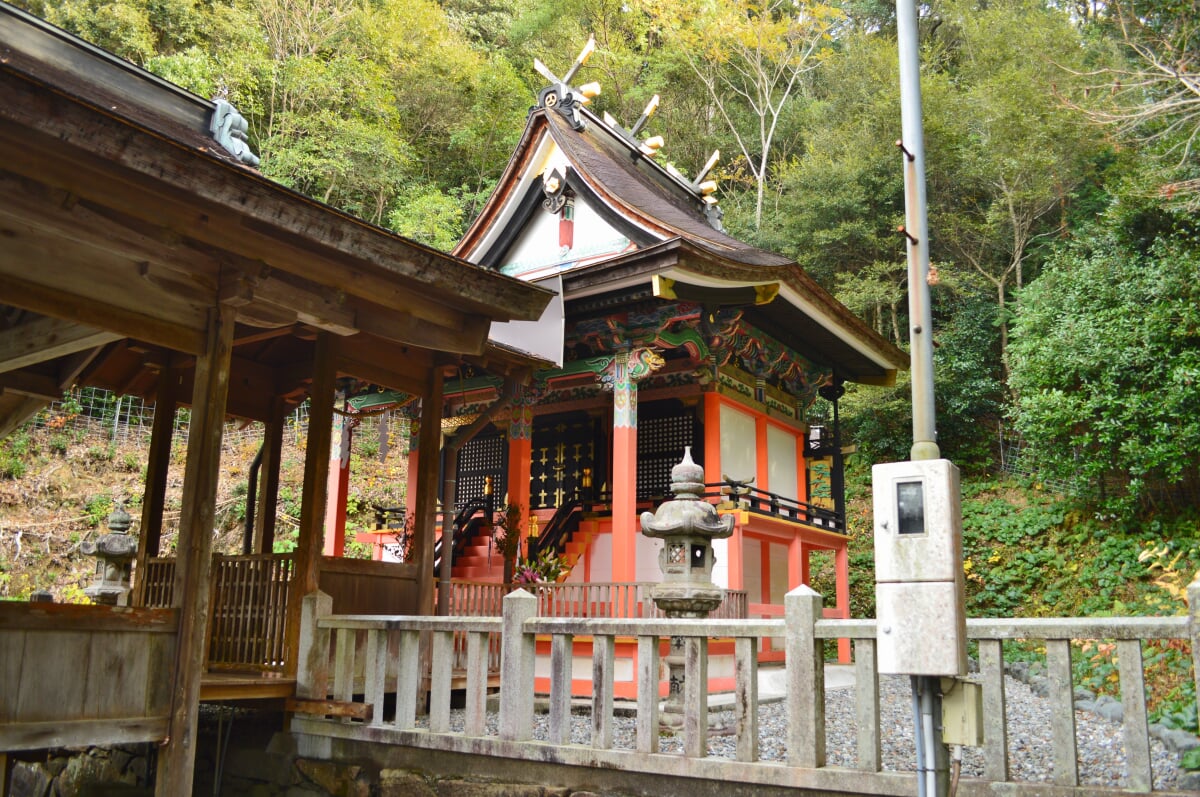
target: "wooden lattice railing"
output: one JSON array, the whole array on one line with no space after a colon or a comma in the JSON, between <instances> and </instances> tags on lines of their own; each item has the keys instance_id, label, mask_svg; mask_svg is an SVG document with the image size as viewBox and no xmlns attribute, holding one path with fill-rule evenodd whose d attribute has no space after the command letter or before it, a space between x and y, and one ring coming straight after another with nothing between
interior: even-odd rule
<instances>
[{"instance_id":1,"label":"wooden lattice railing","mask_svg":"<svg viewBox=\"0 0 1200 797\"><path fill-rule=\"evenodd\" d=\"M210 613L207 667L217 669L282 672L286 670L288 654L285 638L288 598L293 565L293 554L287 553L240 556L214 556L210 578ZM174 558L153 558L148 561L140 587L145 607L170 607L174 590L175 562Z\"/></svg>"}]
</instances>

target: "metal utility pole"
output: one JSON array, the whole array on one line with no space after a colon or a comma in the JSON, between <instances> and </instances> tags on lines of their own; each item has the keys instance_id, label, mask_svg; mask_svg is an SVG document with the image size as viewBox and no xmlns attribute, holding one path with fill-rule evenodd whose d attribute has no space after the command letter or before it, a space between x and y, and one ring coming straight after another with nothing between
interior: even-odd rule
<instances>
[{"instance_id":1,"label":"metal utility pole","mask_svg":"<svg viewBox=\"0 0 1200 797\"><path fill-rule=\"evenodd\" d=\"M905 192L905 235L907 240L913 429L913 444L910 455L911 460L939 459L940 453L936 440L933 367L932 321L928 280L929 270L929 250L922 110L919 67L918 13L915 0L897 0L897 19L902 127L902 140L898 143L903 155Z\"/></svg>"},{"instance_id":2,"label":"metal utility pole","mask_svg":"<svg viewBox=\"0 0 1200 797\"><path fill-rule=\"evenodd\" d=\"M913 442L910 460L938 460L940 452L936 439L931 306L929 286L929 248L919 53L918 13L916 0L897 0L897 25L902 125L902 139L898 144L903 156L905 192L905 234L907 245L913 428ZM919 797L946 797L949 785L947 751L940 734L941 716L940 680L936 676L912 675L914 726L917 755Z\"/></svg>"}]
</instances>

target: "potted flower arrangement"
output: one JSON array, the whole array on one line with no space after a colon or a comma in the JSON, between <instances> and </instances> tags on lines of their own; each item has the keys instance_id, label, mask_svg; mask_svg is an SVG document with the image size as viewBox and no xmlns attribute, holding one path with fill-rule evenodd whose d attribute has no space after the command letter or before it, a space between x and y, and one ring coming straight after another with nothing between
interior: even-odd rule
<instances>
[{"instance_id":1,"label":"potted flower arrangement","mask_svg":"<svg viewBox=\"0 0 1200 797\"><path fill-rule=\"evenodd\" d=\"M554 550L544 550L535 557L521 560L517 563L513 581L518 585L532 592L537 585L556 583L565 571L565 565Z\"/></svg>"}]
</instances>

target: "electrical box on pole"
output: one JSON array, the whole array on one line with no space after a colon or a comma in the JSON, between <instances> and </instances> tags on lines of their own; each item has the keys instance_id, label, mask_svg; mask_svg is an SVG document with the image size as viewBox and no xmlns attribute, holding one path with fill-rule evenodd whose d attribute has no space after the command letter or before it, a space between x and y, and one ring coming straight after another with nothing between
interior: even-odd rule
<instances>
[{"instance_id":1,"label":"electrical box on pole","mask_svg":"<svg viewBox=\"0 0 1200 797\"><path fill-rule=\"evenodd\" d=\"M966 674L966 635L959 471L952 462L942 459L877 464L873 468L874 529L878 668L880 673L937 676L957 676Z\"/></svg>"}]
</instances>

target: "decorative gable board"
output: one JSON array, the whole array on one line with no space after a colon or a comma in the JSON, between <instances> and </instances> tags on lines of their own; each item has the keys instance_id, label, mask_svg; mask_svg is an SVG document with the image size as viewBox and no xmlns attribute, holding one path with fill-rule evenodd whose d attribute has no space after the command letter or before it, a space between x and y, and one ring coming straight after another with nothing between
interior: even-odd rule
<instances>
[{"instance_id":1,"label":"decorative gable board","mask_svg":"<svg viewBox=\"0 0 1200 797\"><path fill-rule=\"evenodd\" d=\"M631 241L598 213L592 203L577 196L574 206L573 233L571 246L560 245L561 213L551 213L540 207L536 208L507 252L497 264L502 274L534 280L592 261L622 253L633 246Z\"/></svg>"}]
</instances>

